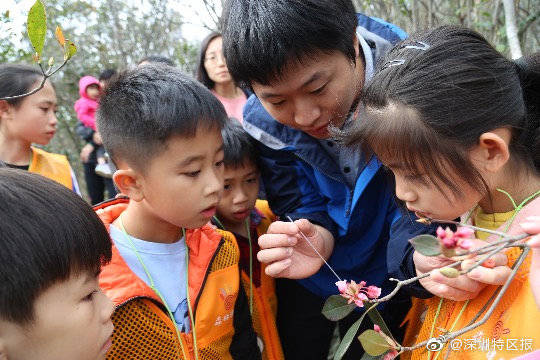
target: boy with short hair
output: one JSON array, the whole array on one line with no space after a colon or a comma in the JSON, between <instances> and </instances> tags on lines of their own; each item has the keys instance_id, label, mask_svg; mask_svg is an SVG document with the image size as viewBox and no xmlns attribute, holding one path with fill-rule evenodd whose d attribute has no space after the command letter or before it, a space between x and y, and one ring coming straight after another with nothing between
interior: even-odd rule
<instances>
[{"instance_id":1,"label":"boy with short hair","mask_svg":"<svg viewBox=\"0 0 540 360\"><path fill-rule=\"evenodd\" d=\"M238 245L230 233L218 232L206 224L215 213L223 188L223 146L220 131L227 117L222 105L208 90L173 67L160 65L147 65L122 74L107 90L98 113L98 123L105 146L118 169L114 175L115 184L129 199L118 199L100 205L97 211L109 230L113 243L111 264L103 269L99 284L117 306L112 318L115 328L109 359L259 359L260 355L252 325L245 293L240 285Z\"/></svg>"},{"instance_id":2,"label":"boy with short hair","mask_svg":"<svg viewBox=\"0 0 540 360\"><path fill-rule=\"evenodd\" d=\"M0 359L80 360L91 360L104 359L111 342L113 327L111 316L113 309L112 303L101 291L98 284L98 276L101 266L111 259L111 244L106 229L88 204L77 195L65 187L41 175L5 168L0 170L0 219L0 282Z\"/></svg>"},{"instance_id":3,"label":"boy with short hair","mask_svg":"<svg viewBox=\"0 0 540 360\"><path fill-rule=\"evenodd\" d=\"M254 328L262 344L262 357L266 360L276 360L284 358L275 322L277 310L277 300L275 294L274 279L264 273L265 266L257 260L257 254L259 250L258 241L259 236L265 233L271 222L277 220L265 200L258 200L260 172L258 162L258 153L252 139L239 122L233 119L229 119L222 130L224 157L224 190L223 195L217 207L217 212L211 222L220 229L232 232L237 240L240 250L240 266L243 285L246 292L252 313Z\"/></svg>"}]
</instances>

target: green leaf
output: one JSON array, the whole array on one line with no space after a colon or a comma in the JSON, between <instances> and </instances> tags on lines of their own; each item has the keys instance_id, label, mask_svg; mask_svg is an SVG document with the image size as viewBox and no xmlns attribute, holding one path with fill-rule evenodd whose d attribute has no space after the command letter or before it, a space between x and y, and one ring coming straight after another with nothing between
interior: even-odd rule
<instances>
[{"instance_id":1,"label":"green leaf","mask_svg":"<svg viewBox=\"0 0 540 360\"><path fill-rule=\"evenodd\" d=\"M382 359L384 355L376 356L372 356L365 352L364 353L361 359L359 360L378 360Z\"/></svg>"},{"instance_id":2,"label":"green leaf","mask_svg":"<svg viewBox=\"0 0 540 360\"><path fill-rule=\"evenodd\" d=\"M425 256L436 256L441 254L441 251L439 241L436 237L426 234L422 234L424 235L419 235L409 240L412 244L415 250Z\"/></svg>"},{"instance_id":3,"label":"green leaf","mask_svg":"<svg viewBox=\"0 0 540 360\"><path fill-rule=\"evenodd\" d=\"M322 314L328 319L332 321L336 321L340 320L344 318L352 312L357 305L354 303L348 304L348 300L343 297L339 295L331 295L326 301L324 305L322 310Z\"/></svg>"},{"instance_id":4,"label":"green leaf","mask_svg":"<svg viewBox=\"0 0 540 360\"><path fill-rule=\"evenodd\" d=\"M391 347L383 337L377 332L373 330L366 330L358 337L366 353L367 353L373 356L378 356L383 354L388 351Z\"/></svg>"},{"instance_id":5,"label":"green leaf","mask_svg":"<svg viewBox=\"0 0 540 360\"><path fill-rule=\"evenodd\" d=\"M29 38L32 45L35 51L41 56L43 49L45 39L46 31L46 18L45 9L41 0L37 0L31 8L28 15L27 22L27 29Z\"/></svg>"},{"instance_id":6,"label":"green leaf","mask_svg":"<svg viewBox=\"0 0 540 360\"><path fill-rule=\"evenodd\" d=\"M457 269L450 267L446 267L439 269L439 272L446 277L451 278L455 278L459 276L459 272Z\"/></svg>"},{"instance_id":7,"label":"green leaf","mask_svg":"<svg viewBox=\"0 0 540 360\"><path fill-rule=\"evenodd\" d=\"M373 309L368 314L370 318L373 323L379 325L381 331L387 335L395 341L395 340L391 332L387 326L384 320L378 311L379 310Z\"/></svg>"},{"instance_id":8,"label":"green leaf","mask_svg":"<svg viewBox=\"0 0 540 360\"><path fill-rule=\"evenodd\" d=\"M67 41L68 43L67 50L65 54L65 59L68 60L77 52L77 49L75 45L72 41Z\"/></svg>"},{"instance_id":9,"label":"green leaf","mask_svg":"<svg viewBox=\"0 0 540 360\"><path fill-rule=\"evenodd\" d=\"M366 306L366 310L361 316L349 329L344 336L334 356L334 360L341 360L345 354L351 343L355 337L362 322L368 311L377 304L371 304Z\"/></svg>"}]
</instances>

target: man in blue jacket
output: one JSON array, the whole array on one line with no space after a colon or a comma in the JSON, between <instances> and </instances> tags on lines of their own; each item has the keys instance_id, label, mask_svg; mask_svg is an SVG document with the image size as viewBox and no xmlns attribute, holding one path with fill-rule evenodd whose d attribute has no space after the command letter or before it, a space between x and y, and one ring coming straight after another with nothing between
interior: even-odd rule
<instances>
[{"instance_id":1,"label":"man in blue jacket","mask_svg":"<svg viewBox=\"0 0 540 360\"><path fill-rule=\"evenodd\" d=\"M366 281L368 285L377 285L389 290L388 278L410 278L416 275L408 239L429 229L414 222L415 217L401 210L395 202L392 180L375 157L365 157L361 152L344 149L329 138L329 125L345 129L362 119L362 108L358 106L363 84L372 77L377 59L407 35L401 29L379 19L356 14L351 0L230 0L225 4L223 20L224 53L230 73L238 83L254 91L244 109L244 127L257 142L261 157L261 167L266 193L272 210L283 220L272 224L267 234L259 237L259 260L268 264L266 270L269 275L282 278L276 281L278 300L278 327L287 359L326 359L334 326L320 314L325 298L338 292L335 283L337 279L300 235L300 231L307 236L342 279ZM408 310L407 304L399 304L381 310L395 330ZM429 295L420 285L408 289L410 294L425 297ZM347 356L358 359L362 351L356 341ZM339 325L341 336L348 328L349 321ZM294 223L287 222L288 217L295 219Z\"/></svg>"}]
</instances>

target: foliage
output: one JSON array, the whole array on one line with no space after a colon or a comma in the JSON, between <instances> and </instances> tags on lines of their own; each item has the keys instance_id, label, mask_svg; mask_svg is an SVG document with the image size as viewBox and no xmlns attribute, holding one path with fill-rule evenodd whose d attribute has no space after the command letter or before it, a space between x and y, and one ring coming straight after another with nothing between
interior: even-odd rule
<instances>
[{"instance_id":1,"label":"foliage","mask_svg":"<svg viewBox=\"0 0 540 360\"><path fill-rule=\"evenodd\" d=\"M509 48L505 28L506 24L502 0L457 0L453 1L441 0L352 0L357 10L371 16L375 16L398 25L408 33L445 24L455 24L465 26L480 32L500 51L509 56ZM514 0L518 28L518 35L524 55L533 53L540 50L540 24L538 20L540 13L539 0Z\"/></svg>"}]
</instances>

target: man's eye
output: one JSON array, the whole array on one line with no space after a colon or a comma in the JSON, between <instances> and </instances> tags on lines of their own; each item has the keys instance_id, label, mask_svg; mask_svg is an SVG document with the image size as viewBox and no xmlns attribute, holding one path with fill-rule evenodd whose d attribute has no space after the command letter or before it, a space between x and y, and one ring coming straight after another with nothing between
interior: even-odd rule
<instances>
[{"instance_id":1,"label":"man's eye","mask_svg":"<svg viewBox=\"0 0 540 360\"><path fill-rule=\"evenodd\" d=\"M325 88L326 88L326 84L317 89L311 92L313 94L318 94L322 93Z\"/></svg>"},{"instance_id":2,"label":"man's eye","mask_svg":"<svg viewBox=\"0 0 540 360\"><path fill-rule=\"evenodd\" d=\"M285 100L279 100L281 101L274 102L270 102L270 104L272 104L274 106L279 106L283 104L284 104Z\"/></svg>"}]
</instances>

